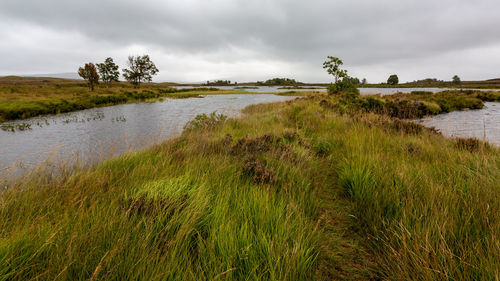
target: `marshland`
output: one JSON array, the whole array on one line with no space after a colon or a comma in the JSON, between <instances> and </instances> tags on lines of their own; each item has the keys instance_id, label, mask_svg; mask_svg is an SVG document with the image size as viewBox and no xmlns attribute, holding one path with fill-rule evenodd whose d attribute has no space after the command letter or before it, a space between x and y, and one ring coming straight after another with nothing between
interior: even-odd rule
<instances>
[{"instance_id":1,"label":"marshland","mask_svg":"<svg viewBox=\"0 0 500 281\"><path fill-rule=\"evenodd\" d=\"M4 145L11 145L29 134L60 126L80 144L82 140L68 126L84 124L96 126L108 117L109 124L96 131L109 136L114 125L125 131L144 127L161 131L161 126L131 125L144 113L149 123L163 115L151 109L170 102L185 101L174 108L205 107L202 116L172 114L166 122L180 117L176 133L161 135L158 142L144 142L130 150L121 150L111 158L103 157L89 165L64 163L54 169L39 165L5 187L0 196L0 275L2 280L56 279L159 279L204 280L220 279L285 280L337 279L342 280L378 279L406 280L417 276L422 280L494 280L498 277L500 214L500 155L498 147L476 138L448 138L411 120L451 112L473 112L500 100L500 93L479 91L414 92L391 95L360 95L351 89L331 94L323 92L297 92L290 97L215 90L168 90L150 84L140 91L123 85L89 91L70 83L62 87L42 85L3 86L2 107L6 108L6 89L23 89L13 92L17 103L80 103L100 97L107 97L102 117L63 117L68 123L51 122L60 115L48 116L45 126L35 126L24 131L4 131L0 138L15 137ZM212 98L232 102L246 97L258 98L243 103L229 112L227 103L207 106ZM135 97L121 102L140 102L115 106L113 97ZM125 108L109 115L115 107L142 108L131 116ZM89 147L95 144L86 144L88 156L104 152ZM20 112L18 116L29 117L33 112L29 106Z\"/></svg>"},{"instance_id":2,"label":"marshland","mask_svg":"<svg viewBox=\"0 0 500 281\"><path fill-rule=\"evenodd\" d=\"M409 1L321 1L233 0L193 1L151 0L24 1L2 0L0 10L0 281L51 280L211 280L235 280L470 281L500 281L500 52L500 37L492 35L495 26L500 26L499 0Z\"/></svg>"}]
</instances>

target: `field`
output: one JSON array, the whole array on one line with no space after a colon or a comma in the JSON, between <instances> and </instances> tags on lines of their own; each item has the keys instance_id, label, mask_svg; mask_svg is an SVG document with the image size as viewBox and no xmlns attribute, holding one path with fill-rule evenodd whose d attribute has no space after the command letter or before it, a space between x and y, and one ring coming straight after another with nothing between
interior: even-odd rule
<instances>
[{"instance_id":1,"label":"field","mask_svg":"<svg viewBox=\"0 0 500 281\"><path fill-rule=\"evenodd\" d=\"M447 139L433 131L413 123L388 116L391 100L343 94L338 96L318 95L289 102L249 106L240 119L228 119L220 115L200 116L187 125L182 136L147 150L124 155L88 169L68 169L56 175L40 171L4 190L0 196L0 280L382 280L498 280L500 259L500 150L475 139ZM418 101L436 109L445 107L438 97L420 93ZM456 108L478 104L471 95L466 104L450 102ZM396 101L409 100L399 96Z\"/></svg>"}]
</instances>

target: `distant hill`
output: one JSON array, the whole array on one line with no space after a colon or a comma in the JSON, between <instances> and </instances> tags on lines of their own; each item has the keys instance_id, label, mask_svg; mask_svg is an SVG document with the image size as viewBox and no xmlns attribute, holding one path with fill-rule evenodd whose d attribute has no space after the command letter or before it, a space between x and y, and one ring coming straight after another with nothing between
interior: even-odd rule
<instances>
[{"instance_id":1,"label":"distant hill","mask_svg":"<svg viewBox=\"0 0 500 281\"><path fill-rule=\"evenodd\" d=\"M500 78L494 78L496 79L492 79L486 80L487 82L496 83L500 83Z\"/></svg>"},{"instance_id":2,"label":"distant hill","mask_svg":"<svg viewBox=\"0 0 500 281\"><path fill-rule=\"evenodd\" d=\"M29 77L42 77L55 78L70 79L77 80L81 80L81 77L75 72L67 72L65 73L58 73L40 74L34 74L24 75L20 75L18 76Z\"/></svg>"},{"instance_id":3,"label":"distant hill","mask_svg":"<svg viewBox=\"0 0 500 281\"><path fill-rule=\"evenodd\" d=\"M60 78L48 77L34 77L20 76L16 76L10 75L12 76L0 76L0 84L59 84L68 83L81 82L81 80Z\"/></svg>"}]
</instances>

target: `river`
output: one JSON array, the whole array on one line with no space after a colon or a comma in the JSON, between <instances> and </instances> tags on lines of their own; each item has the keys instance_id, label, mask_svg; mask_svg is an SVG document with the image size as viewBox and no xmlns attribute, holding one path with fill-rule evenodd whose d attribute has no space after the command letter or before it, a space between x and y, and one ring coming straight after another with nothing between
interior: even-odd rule
<instances>
[{"instance_id":1,"label":"river","mask_svg":"<svg viewBox=\"0 0 500 281\"><path fill-rule=\"evenodd\" d=\"M265 94L239 94L235 95L209 95L203 98L171 99L149 103L139 103L125 104L91 109L70 113L9 122L11 124L31 123L31 129L13 132L0 130L0 175L18 175L44 164L49 166L64 163L92 163L132 150L141 149L153 145L180 134L185 124L199 114L216 111L231 116L237 116L241 109L249 105L261 103L285 101L297 98Z\"/></svg>"}]
</instances>

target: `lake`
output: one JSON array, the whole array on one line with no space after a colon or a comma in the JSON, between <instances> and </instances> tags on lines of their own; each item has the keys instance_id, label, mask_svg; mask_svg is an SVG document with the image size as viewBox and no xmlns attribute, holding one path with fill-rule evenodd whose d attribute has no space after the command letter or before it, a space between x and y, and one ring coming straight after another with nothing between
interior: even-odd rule
<instances>
[{"instance_id":1,"label":"lake","mask_svg":"<svg viewBox=\"0 0 500 281\"><path fill-rule=\"evenodd\" d=\"M429 127L434 127L444 135L450 137L475 137L482 140L485 140L493 144L500 146L500 103L486 102L484 108L479 110L474 110L456 111L425 118L417 121L420 123Z\"/></svg>"},{"instance_id":2,"label":"lake","mask_svg":"<svg viewBox=\"0 0 500 281\"><path fill-rule=\"evenodd\" d=\"M127 151L145 148L180 134L185 124L199 114L216 111L231 116L237 116L241 109L249 105L261 103L291 100L297 98L265 94L241 94L237 95L209 95L203 98L169 99L152 103L142 103L126 104L90 109L71 113L17 121L8 123L13 124L26 122L32 125L30 130L12 132L0 130L0 175L21 174L43 164L67 162L93 163Z\"/></svg>"},{"instance_id":3,"label":"lake","mask_svg":"<svg viewBox=\"0 0 500 281\"><path fill-rule=\"evenodd\" d=\"M360 90L360 94L365 95L371 95L375 94L388 95L394 94L399 92L404 93L410 93L414 91L425 91L434 93L447 90L456 90L458 89L446 88L357 88ZM318 87L318 89L278 89L283 86L260 86L253 89L237 89L242 86L214 86L210 88L216 88L224 90L238 90L251 92L262 93L285 92L293 91L297 92L304 91L311 91L326 92L326 87ZM197 87L187 86L174 86L174 88L181 89L191 89ZM471 89L469 90L492 91L497 91L500 89Z\"/></svg>"}]
</instances>

